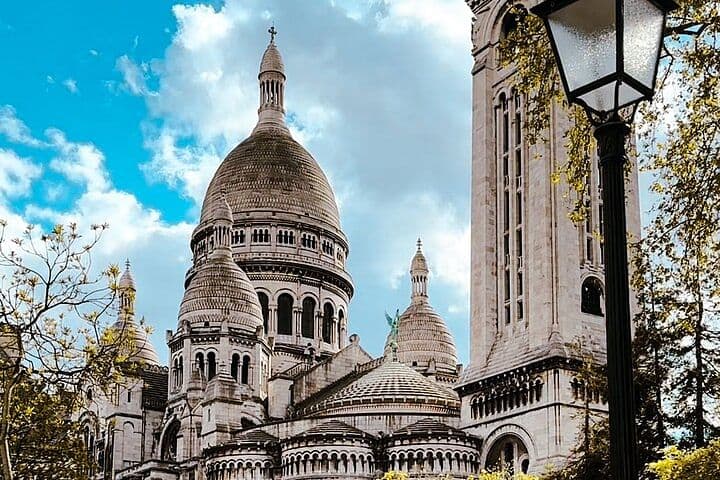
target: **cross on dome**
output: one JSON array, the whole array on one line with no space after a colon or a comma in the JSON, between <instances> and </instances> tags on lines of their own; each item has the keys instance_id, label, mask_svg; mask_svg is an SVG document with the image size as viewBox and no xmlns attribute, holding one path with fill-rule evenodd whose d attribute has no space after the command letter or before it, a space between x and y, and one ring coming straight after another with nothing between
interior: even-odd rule
<instances>
[{"instance_id":1,"label":"cross on dome","mask_svg":"<svg viewBox=\"0 0 720 480\"><path fill-rule=\"evenodd\" d=\"M274 39L278 32L277 31L275 28L274 23L273 24L268 30L268 34L269 32L271 36L270 44L274 44Z\"/></svg>"}]
</instances>

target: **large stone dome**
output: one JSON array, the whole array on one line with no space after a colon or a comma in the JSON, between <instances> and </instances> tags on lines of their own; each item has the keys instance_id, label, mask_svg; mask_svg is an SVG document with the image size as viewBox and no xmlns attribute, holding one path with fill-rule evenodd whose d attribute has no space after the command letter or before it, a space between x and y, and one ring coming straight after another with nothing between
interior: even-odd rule
<instances>
[{"instance_id":1,"label":"large stone dome","mask_svg":"<svg viewBox=\"0 0 720 480\"><path fill-rule=\"evenodd\" d=\"M275 212L295 214L306 220L311 219L336 232L340 232L340 221L334 194L324 173L309 152L293 139L287 130L280 128L265 128L257 130L229 153L216 172L207 190L201 213L200 225L209 222L215 203L222 201L223 190L236 219L240 219L250 212Z\"/></svg>"}]
</instances>

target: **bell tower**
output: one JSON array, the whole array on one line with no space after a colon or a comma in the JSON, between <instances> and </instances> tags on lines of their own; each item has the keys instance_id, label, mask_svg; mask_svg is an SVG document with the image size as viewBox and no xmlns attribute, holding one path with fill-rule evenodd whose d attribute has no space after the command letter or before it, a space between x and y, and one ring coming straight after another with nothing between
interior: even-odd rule
<instances>
[{"instance_id":1,"label":"bell tower","mask_svg":"<svg viewBox=\"0 0 720 480\"><path fill-rule=\"evenodd\" d=\"M514 66L502 67L498 53L499 42L517 24L511 7L521 2L502 0L465 0L473 12L472 37L473 68L472 195L470 361L456 387L462 399L462 422L464 429L485 439L481 461L486 467L501 465L518 471L542 472L547 464L562 465L576 442L582 408L588 395L592 412L603 415L608 406L596 392L587 392L574 376L580 362L575 345L591 350L599 361L604 361L605 341L603 303L602 188L596 158L591 159L592 165L585 200L589 214L581 226L568 219L573 202L565 196L568 186L552 182L552 175L565 161L565 133L570 123L560 105L552 105L550 126L544 143L529 145L525 139L526 98L514 88ZM627 218L629 239L639 239L640 227L637 173L633 171L627 183ZM522 2L528 10L535 2Z\"/></svg>"}]
</instances>

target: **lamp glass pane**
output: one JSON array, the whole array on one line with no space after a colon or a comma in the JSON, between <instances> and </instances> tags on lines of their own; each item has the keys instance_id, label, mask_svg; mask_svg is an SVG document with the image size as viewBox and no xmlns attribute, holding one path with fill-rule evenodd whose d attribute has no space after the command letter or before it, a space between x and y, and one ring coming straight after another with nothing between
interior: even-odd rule
<instances>
[{"instance_id":1,"label":"lamp glass pane","mask_svg":"<svg viewBox=\"0 0 720 480\"><path fill-rule=\"evenodd\" d=\"M615 98L615 90L616 82L613 81L589 92L578 98L584 102L592 109L598 112L609 112L637 102L643 99L643 94L625 83L621 83L618 93L618 100L616 105Z\"/></svg>"},{"instance_id":2,"label":"lamp glass pane","mask_svg":"<svg viewBox=\"0 0 720 480\"><path fill-rule=\"evenodd\" d=\"M601 78L616 72L616 14L615 0L579 0L550 14L548 18L548 22L557 47L560 62L564 71L570 92Z\"/></svg>"},{"instance_id":3,"label":"lamp glass pane","mask_svg":"<svg viewBox=\"0 0 720 480\"><path fill-rule=\"evenodd\" d=\"M623 45L624 43L624 64L625 72L652 90L656 66L659 56L659 52L662 42L662 32L664 21L664 15L661 9L648 0L624 0L624 19L625 23Z\"/></svg>"}]
</instances>

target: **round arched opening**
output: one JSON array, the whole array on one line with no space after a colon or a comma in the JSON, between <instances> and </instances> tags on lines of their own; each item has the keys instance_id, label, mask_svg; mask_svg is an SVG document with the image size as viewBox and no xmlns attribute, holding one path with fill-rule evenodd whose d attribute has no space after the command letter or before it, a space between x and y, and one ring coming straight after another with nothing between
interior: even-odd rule
<instances>
[{"instance_id":1,"label":"round arched opening","mask_svg":"<svg viewBox=\"0 0 720 480\"><path fill-rule=\"evenodd\" d=\"M514 435L505 435L497 440L492 446L488 454L486 461L485 468L489 470L506 470L509 474L524 473L528 473L530 462L527 448L522 440L518 437Z\"/></svg>"}]
</instances>

